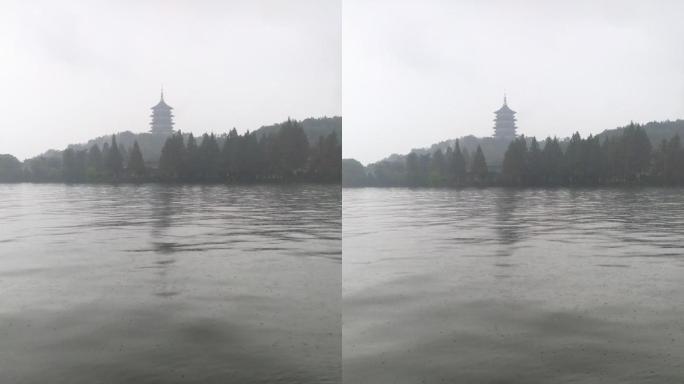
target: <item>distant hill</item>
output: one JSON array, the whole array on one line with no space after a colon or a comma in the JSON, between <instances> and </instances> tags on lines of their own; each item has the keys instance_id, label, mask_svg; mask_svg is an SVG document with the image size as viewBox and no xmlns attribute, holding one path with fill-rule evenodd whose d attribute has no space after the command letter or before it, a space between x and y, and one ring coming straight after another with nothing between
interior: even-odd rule
<instances>
[{"instance_id":1,"label":"distant hill","mask_svg":"<svg viewBox=\"0 0 684 384\"><path fill-rule=\"evenodd\" d=\"M164 135L147 133L135 133L128 131L115 133L119 147L123 148L123 152L127 152L133 145L135 141L137 141L146 163L156 164L160 157L162 148L168 136ZM334 131L338 135L338 139L341 139L342 129L342 118L338 116L333 117L308 118L300 122L301 123L311 145L317 144L319 136L326 136ZM104 144L111 142L111 135L107 135L94 138L85 143L75 144L67 146L76 150L88 149L97 144L101 148ZM283 123L279 123L261 127L254 132L260 137L278 132ZM56 158L61 158L61 150L50 150L37 157ZM219 134L219 139L226 135L227 131Z\"/></svg>"},{"instance_id":2,"label":"distant hill","mask_svg":"<svg viewBox=\"0 0 684 384\"><path fill-rule=\"evenodd\" d=\"M326 136L333 132L337 134L338 139L341 139L342 135L342 117L337 116L333 117L311 118L304 119L300 122L307 137L311 145L312 144L316 144L320 136ZM269 135L278 132L283 123L279 123L267 126L263 126L254 131L260 139L263 135Z\"/></svg>"},{"instance_id":3,"label":"distant hill","mask_svg":"<svg viewBox=\"0 0 684 384\"><path fill-rule=\"evenodd\" d=\"M488 164L492 170L498 170L501 166L509 141L497 139L490 137L476 137L472 135L459 137L459 144L467 153L472 154L476 151L477 145L481 146ZM679 119L674 121L651 122L647 123L642 126L646 132L654 148L658 146L663 139L668 139L678 134L684 141L684 120ZM453 147L456 139L450 139L433 144L429 147L413 149L410 151L418 154L433 153L439 149L445 151L448 146ZM602 141L606 138L620 134L625 127L617 127L619 128L607 129L598 134ZM379 162L389 162L404 161L407 155L393 154ZM560 146L565 147L570 138L562 138ZM546 137L538 137L541 147ZM368 166L372 168L372 163Z\"/></svg>"},{"instance_id":4,"label":"distant hill","mask_svg":"<svg viewBox=\"0 0 684 384\"><path fill-rule=\"evenodd\" d=\"M137 141L146 163L157 163L161 154L161 150L168 136L163 134L141 133L135 133L128 131L124 131L115 134L119 148L125 153L132 147L135 141ZM72 144L67 147L77 150L89 149L94 145L98 145L101 149L105 143L110 143L112 135L98 137L90 140L84 144ZM61 151L53 151L54 155L61 156Z\"/></svg>"},{"instance_id":5,"label":"distant hill","mask_svg":"<svg viewBox=\"0 0 684 384\"><path fill-rule=\"evenodd\" d=\"M684 120L678 119L674 121L667 120L660 122L650 122L643 125L642 127L646 132L651 142L654 147L658 146L664 139L669 139L678 134L684 141ZM614 129L608 129L599 134L602 139L606 137L612 137L621 133L621 132L626 127L619 127Z\"/></svg>"}]
</instances>

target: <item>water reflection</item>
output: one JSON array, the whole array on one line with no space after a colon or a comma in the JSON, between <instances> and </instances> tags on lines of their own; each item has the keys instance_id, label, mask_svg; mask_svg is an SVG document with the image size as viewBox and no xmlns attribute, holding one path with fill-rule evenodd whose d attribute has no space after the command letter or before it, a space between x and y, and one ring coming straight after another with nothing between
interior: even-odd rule
<instances>
[{"instance_id":1,"label":"water reflection","mask_svg":"<svg viewBox=\"0 0 684 384\"><path fill-rule=\"evenodd\" d=\"M500 256L510 256L512 253L512 246L520 240L522 232L519 228L525 224L515 220L515 211L519 197L517 191L511 191L501 190L496 192L494 199L496 212L496 217L497 223L495 227L499 242L502 246L497 253Z\"/></svg>"},{"instance_id":2,"label":"water reflection","mask_svg":"<svg viewBox=\"0 0 684 384\"><path fill-rule=\"evenodd\" d=\"M159 297L164 298L172 297L181 293L167 277L169 270L177 260L173 257L174 249L177 245L175 242L166 241L168 228L172 225L173 206L176 205L179 210L183 208L177 204L174 204L178 194L178 188L165 188L162 186L154 186L151 196L151 201L152 207L151 211L153 224L150 230L150 241L155 253L155 266L159 277L159 281L156 285L157 288L154 294Z\"/></svg>"},{"instance_id":3,"label":"water reflection","mask_svg":"<svg viewBox=\"0 0 684 384\"><path fill-rule=\"evenodd\" d=\"M62 383L124 382L147 383L335 383L340 381L341 190L335 187L313 186L253 187L144 185L136 186L24 185L0 185L0 214L4 218L0 239L0 300L3 304L0 313L0 383Z\"/></svg>"},{"instance_id":4,"label":"water reflection","mask_svg":"<svg viewBox=\"0 0 684 384\"><path fill-rule=\"evenodd\" d=\"M530 383L569 382L636 383L684 382L684 337L684 311L679 304L684 298L684 257L684 189L499 190L495 189L458 191L386 189L344 189L344 376L347 383Z\"/></svg>"}]
</instances>

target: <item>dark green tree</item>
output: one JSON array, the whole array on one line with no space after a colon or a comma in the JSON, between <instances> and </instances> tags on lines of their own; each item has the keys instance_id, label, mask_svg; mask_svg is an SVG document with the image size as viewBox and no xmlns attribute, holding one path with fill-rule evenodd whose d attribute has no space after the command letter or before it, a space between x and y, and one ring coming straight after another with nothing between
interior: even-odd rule
<instances>
[{"instance_id":1,"label":"dark green tree","mask_svg":"<svg viewBox=\"0 0 684 384\"><path fill-rule=\"evenodd\" d=\"M219 179L221 175L221 164L220 149L216 138L213 133L209 135L205 133L202 137L202 141L198 149L199 155L199 167L202 171L202 178L207 181L215 181Z\"/></svg>"},{"instance_id":2,"label":"dark green tree","mask_svg":"<svg viewBox=\"0 0 684 384\"><path fill-rule=\"evenodd\" d=\"M582 141L581 156L581 169L580 173L581 177L580 183L588 185L595 185L599 183L601 177L602 159L601 147L598 136L589 135L589 137Z\"/></svg>"},{"instance_id":3,"label":"dark green tree","mask_svg":"<svg viewBox=\"0 0 684 384\"><path fill-rule=\"evenodd\" d=\"M190 181L196 180L202 171L201 166L201 162L199 153L199 149L194 135L191 132L188 136L186 146L184 163L182 177L184 179Z\"/></svg>"},{"instance_id":4,"label":"dark green tree","mask_svg":"<svg viewBox=\"0 0 684 384\"><path fill-rule=\"evenodd\" d=\"M311 165L310 169L312 178L316 180L329 181L340 181L341 173L341 147L339 143L335 132L332 132L326 137L321 136L311 156Z\"/></svg>"},{"instance_id":5,"label":"dark green tree","mask_svg":"<svg viewBox=\"0 0 684 384\"><path fill-rule=\"evenodd\" d=\"M663 139L658 149L654 152L653 171L654 177L658 179L662 184L671 185L680 185L684 179L684 156L681 145L679 136L677 135L668 140Z\"/></svg>"},{"instance_id":6,"label":"dark green tree","mask_svg":"<svg viewBox=\"0 0 684 384\"><path fill-rule=\"evenodd\" d=\"M526 159L527 169L526 184L536 186L542 184L544 179L544 164L543 155L538 142L535 137L532 137Z\"/></svg>"},{"instance_id":7,"label":"dark green tree","mask_svg":"<svg viewBox=\"0 0 684 384\"><path fill-rule=\"evenodd\" d=\"M11 155L7 154L0 154L0 182L17 182L22 181L24 177L23 172L23 167L21 162L15 157Z\"/></svg>"},{"instance_id":8,"label":"dark green tree","mask_svg":"<svg viewBox=\"0 0 684 384\"><path fill-rule=\"evenodd\" d=\"M523 185L526 179L527 171L527 161L528 159L526 139L522 136L511 141L506 152L505 151L502 167L502 172L501 174L504 182L510 185Z\"/></svg>"},{"instance_id":9,"label":"dark green tree","mask_svg":"<svg viewBox=\"0 0 684 384\"><path fill-rule=\"evenodd\" d=\"M542 153L543 171L543 176L542 180L545 185L557 185L562 182L562 171L564 155L557 138L553 138L547 137Z\"/></svg>"},{"instance_id":10,"label":"dark green tree","mask_svg":"<svg viewBox=\"0 0 684 384\"><path fill-rule=\"evenodd\" d=\"M441 149L438 149L432 154L429 169L429 181L430 185L437 186L443 186L446 182L446 174L447 166L444 154Z\"/></svg>"},{"instance_id":11,"label":"dark green tree","mask_svg":"<svg viewBox=\"0 0 684 384\"><path fill-rule=\"evenodd\" d=\"M178 180L182 174L185 167L185 163L184 159L186 158L185 147L182 133L179 131L167 138L162 149L159 164L159 171L162 178L166 180Z\"/></svg>"},{"instance_id":12,"label":"dark green tree","mask_svg":"<svg viewBox=\"0 0 684 384\"><path fill-rule=\"evenodd\" d=\"M407 154L406 161L407 182L409 186L418 186L422 184L422 179L421 168L418 155L414 152Z\"/></svg>"},{"instance_id":13,"label":"dark green tree","mask_svg":"<svg viewBox=\"0 0 684 384\"><path fill-rule=\"evenodd\" d=\"M111 143L107 152L107 156L105 158L105 170L108 175L114 179L118 179L122 175L123 169L123 159L118 147L115 135L112 135Z\"/></svg>"},{"instance_id":14,"label":"dark green tree","mask_svg":"<svg viewBox=\"0 0 684 384\"><path fill-rule=\"evenodd\" d=\"M454 180L458 184L463 184L466 180L467 175L466 168L466 161L464 156L461 150L460 145L458 140L455 141L453 152L453 156L450 163L450 166Z\"/></svg>"},{"instance_id":15,"label":"dark green tree","mask_svg":"<svg viewBox=\"0 0 684 384\"><path fill-rule=\"evenodd\" d=\"M94 144L89 150L88 152L86 170L86 178L89 180L95 180L99 179L102 175L104 164L102 153L98 145Z\"/></svg>"},{"instance_id":16,"label":"dark green tree","mask_svg":"<svg viewBox=\"0 0 684 384\"><path fill-rule=\"evenodd\" d=\"M473 157L471 169L471 173L476 183L480 183L487 180L488 173L488 169L485 157L481 148L482 147L478 145L477 149Z\"/></svg>"},{"instance_id":17,"label":"dark green tree","mask_svg":"<svg viewBox=\"0 0 684 384\"><path fill-rule=\"evenodd\" d=\"M342 162L342 185L346 187L361 187L369 185L369 181L367 176L365 167L359 162L353 159L343 159Z\"/></svg>"},{"instance_id":18,"label":"dark green tree","mask_svg":"<svg viewBox=\"0 0 684 384\"><path fill-rule=\"evenodd\" d=\"M645 131L637 124L632 123L622 131L622 143L624 158L623 179L627 182L638 182L649 171L651 159L651 143Z\"/></svg>"},{"instance_id":19,"label":"dark green tree","mask_svg":"<svg viewBox=\"0 0 684 384\"><path fill-rule=\"evenodd\" d=\"M277 145L279 153L279 159L281 174L285 177L290 177L300 173L303 168L306 164L309 156L309 142L300 123L294 120L289 120L282 125L278 134Z\"/></svg>"},{"instance_id":20,"label":"dark green tree","mask_svg":"<svg viewBox=\"0 0 684 384\"><path fill-rule=\"evenodd\" d=\"M583 146L580 134L577 132L574 133L569 142L564 155L563 169L564 179L570 184L577 184L581 182L583 178L582 169L583 171L583 154L582 148Z\"/></svg>"},{"instance_id":21,"label":"dark green tree","mask_svg":"<svg viewBox=\"0 0 684 384\"><path fill-rule=\"evenodd\" d=\"M62 153L62 163L63 177L65 181L74 181L75 177L75 151L71 148L66 148Z\"/></svg>"},{"instance_id":22,"label":"dark green tree","mask_svg":"<svg viewBox=\"0 0 684 384\"><path fill-rule=\"evenodd\" d=\"M133 146L128 156L127 169L128 173L132 176L138 178L145 176L146 170L145 163L137 141L135 141Z\"/></svg>"}]
</instances>

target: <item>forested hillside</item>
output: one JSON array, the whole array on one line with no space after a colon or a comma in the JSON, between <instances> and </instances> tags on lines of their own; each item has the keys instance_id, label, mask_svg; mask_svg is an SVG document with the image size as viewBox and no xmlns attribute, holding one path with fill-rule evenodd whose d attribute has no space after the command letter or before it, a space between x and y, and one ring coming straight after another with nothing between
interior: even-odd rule
<instances>
[{"instance_id":1,"label":"forested hillside","mask_svg":"<svg viewBox=\"0 0 684 384\"><path fill-rule=\"evenodd\" d=\"M680 139L684 133L684 121L678 120L642 125L634 124L583 138L577 133L568 139L547 138L538 140L534 137L521 136L511 142L506 142L490 138L478 139L471 136L458 140L441 142L428 149L414 150L406 156L394 155L390 158L364 167L352 159L343 160L343 186L475 186L498 185L519 186L639 184L644 185L684 185L684 151ZM475 151L468 149L475 145Z\"/></svg>"},{"instance_id":2,"label":"forested hillside","mask_svg":"<svg viewBox=\"0 0 684 384\"><path fill-rule=\"evenodd\" d=\"M447 147L453 147L457 139L462 150L466 155L474 154L478 146L482 149L484 156L487 158L490 169L495 171L499 171L502 165L504 159L504 155L509 145L509 141L498 140L491 137L484 137L480 138L472 135L468 135L455 139L446 140L432 145L426 148L419 148L411 150L418 155L433 153L438 149L446 151ZM680 137L684 138L684 120L679 119L674 121L651 122L641 125L653 145L657 145L664 139L669 139L678 134ZM595 136L599 137L603 140L608 137L613 137L620 134L627 126L611 129L607 129ZM406 155L398 154L394 154L381 161L406 161ZM561 148L565 149L571 139L567 137L565 138L558 138ZM530 143L530 138L528 138L528 146Z\"/></svg>"},{"instance_id":3,"label":"forested hillside","mask_svg":"<svg viewBox=\"0 0 684 384\"><path fill-rule=\"evenodd\" d=\"M161 156L161 151L167 137L164 135L156 135L149 133L135 133L128 131L115 134L119 146L124 153L133 147L134 142L137 142L142 153L144 153L144 161L151 166L156 166ZM316 143L320 137L327 137L332 131L337 134L338 139L341 139L342 129L342 117L336 117L307 118L299 122L303 129L306 136L310 143ZM111 135L94 138L83 144L74 144L67 147L76 150L90 149L95 143L101 148L107 143L111 141ZM278 123L267 126L263 126L252 132L256 134L258 139L278 132L284 123ZM224 132L214 132L215 136L221 145L226 138L229 128ZM48 157L61 157L61 151L54 151L54 150L42 155ZM184 137L187 141L188 133L184 132Z\"/></svg>"},{"instance_id":4,"label":"forested hillside","mask_svg":"<svg viewBox=\"0 0 684 384\"><path fill-rule=\"evenodd\" d=\"M62 151L49 151L43 155L20 162L11 155L0 155L0 182L32 181L103 182L129 181L134 182L157 181L192 182L267 182L292 181L339 182L341 177L341 118L323 118L319 119L309 119L307 135L303 123L292 120L277 124L266 130L238 134L235 128L223 134L206 133L199 137L179 132L170 135L136 134L126 132L90 140L88 144L72 145Z\"/></svg>"}]
</instances>

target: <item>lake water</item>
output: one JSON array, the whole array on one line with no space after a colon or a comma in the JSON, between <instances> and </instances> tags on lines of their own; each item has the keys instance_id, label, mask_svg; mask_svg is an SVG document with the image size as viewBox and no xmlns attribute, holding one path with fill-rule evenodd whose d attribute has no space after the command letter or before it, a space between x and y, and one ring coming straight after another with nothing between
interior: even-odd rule
<instances>
[{"instance_id":1,"label":"lake water","mask_svg":"<svg viewBox=\"0 0 684 384\"><path fill-rule=\"evenodd\" d=\"M476 190L343 189L344 252L343 275L343 382L347 383L684 383L684 189Z\"/></svg>"},{"instance_id":2,"label":"lake water","mask_svg":"<svg viewBox=\"0 0 684 384\"><path fill-rule=\"evenodd\" d=\"M341 189L334 186L252 186L248 187L141 185L0 185L0 383L340 383L341 337Z\"/></svg>"}]
</instances>

